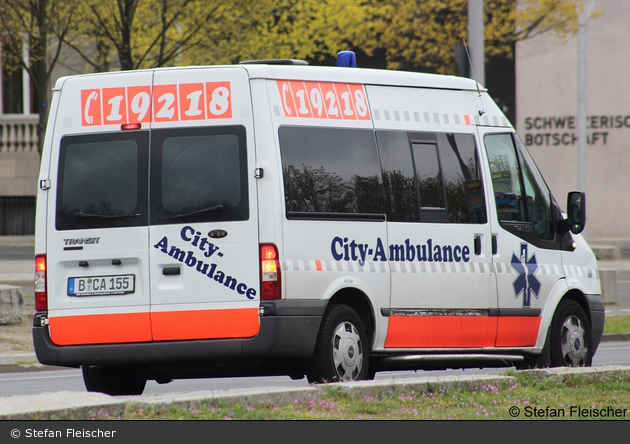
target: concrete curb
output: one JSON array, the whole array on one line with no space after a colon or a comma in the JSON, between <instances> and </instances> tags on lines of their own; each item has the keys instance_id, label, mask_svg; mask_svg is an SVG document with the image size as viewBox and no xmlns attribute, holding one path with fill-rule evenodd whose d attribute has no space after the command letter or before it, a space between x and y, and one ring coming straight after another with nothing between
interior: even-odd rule
<instances>
[{"instance_id":1,"label":"concrete curb","mask_svg":"<svg viewBox=\"0 0 630 444\"><path fill-rule=\"evenodd\" d=\"M320 397L333 387L356 396L376 395L393 390L424 393L437 387L443 387L449 390L470 390L473 386L485 383L494 383L500 380L515 380L513 376L489 375L487 376L464 376L422 377L400 381L362 381L320 385L298 388L271 388L206 391L191 393L158 394L139 397L131 396L113 397L99 393L59 392L52 397L50 393L46 394L3 398L0 404L0 420L51 420L66 419L87 420L106 414L114 418L131 407L160 412L175 406L182 408L197 408L213 402L231 402L250 406L258 404L279 404Z\"/></svg>"},{"instance_id":2,"label":"concrete curb","mask_svg":"<svg viewBox=\"0 0 630 444\"><path fill-rule=\"evenodd\" d=\"M613 342L626 341L630 341L630 333L614 333L610 334L604 334L602 337L601 342Z\"/></svg>"},{"instance_id":3,"label":"concrete curb","mask_svg":"<svg viewBox=\"0 0 630 444\"><path fill-rule=\"evenodd\" d=\"M85 420L101 417L115 418L130 408L140 408L157 412L165 411L174 406L182 408L198 408L214 402L227 402L250 406L265 404L275 405L310 399L324 395L333 387L354 396L376 396L393 391L424 393L444 388L449 391L471 390L474 385L494 384L499 381L516 382L515 376L489 375L487 376L465 376L421 377L399 381L363 381L310 386L302 388L242 389L172 394L163 394L138 397L129 396L121 397L113 397L99 393L63 392L48 394L2 398L0 405L0 420L58 420L62 419ZM559 368L521 371L536 378L562 380L570 376L579 375L584 379L607 377L620 375L626 377L630 374L630 367L618 366L612 366L601 368Z\"/></svg>"}]
</instances>

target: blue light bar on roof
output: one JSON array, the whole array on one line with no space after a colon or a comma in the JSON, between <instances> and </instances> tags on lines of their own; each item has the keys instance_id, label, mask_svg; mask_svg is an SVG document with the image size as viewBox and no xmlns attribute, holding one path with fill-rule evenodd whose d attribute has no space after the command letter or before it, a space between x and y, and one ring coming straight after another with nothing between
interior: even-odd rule
<instances>
[{"instance_id":1,"label":"blue light bar on roof","mask_svg":"<svg viewBox=\"0 0 630 444\"><path fill-rule=\"evenodd\" d=\"M352 68L356 67L356 57L354 51L340 51L337 55L337 66L340 67L352 67Z\"/></svg>"}]
</instances>

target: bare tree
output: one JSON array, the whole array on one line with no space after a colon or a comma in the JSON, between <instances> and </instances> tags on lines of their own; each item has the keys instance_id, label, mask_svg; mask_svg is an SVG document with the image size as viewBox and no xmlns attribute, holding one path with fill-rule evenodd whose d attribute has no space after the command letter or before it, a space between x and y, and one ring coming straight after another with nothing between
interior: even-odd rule
<instances>
[{"instance_id":1,"label":"bare tree","mask_svg":"<svg viewBox=\"0 0 630 444\"><path fill-rule=\"evenodd\" d=\"M38 150L41 155L44 132L47 124L52 72L59 59L64 39L73 24L73 17L78 0L1 0L0 5L0 36L2 40L3 56L5 60L5 66L12 66L16 69L22 69L26 70L33 84L37 101L36 111L39 115L39 120L37 128L38 144Z\"/></svg>"}]
</instances>

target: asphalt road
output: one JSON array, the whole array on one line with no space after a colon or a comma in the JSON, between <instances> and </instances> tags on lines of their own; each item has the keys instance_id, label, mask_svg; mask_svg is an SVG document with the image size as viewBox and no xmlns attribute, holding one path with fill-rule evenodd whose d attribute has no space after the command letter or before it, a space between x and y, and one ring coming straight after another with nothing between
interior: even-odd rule
<instances>
[{"instance_id":1,"label":"asphalt road","mask_svg":"<svg viewBox=\"0 0 630 444\"><path fill-rule=\"evenodd\" d=\"M85 392L81 370L50 367L45 371L37 371L0 374L0 397L31 395L60 392ZM154 381L149 381L142 396L158 394L204 391L256 388L305 387L309 385L307 379L293 380L287 377L244 377L242 378L227 378L176 380L171 383L162 385L158 384ZM376 375L376 380L393 380L397 381L425 376L468 375L466 376L501 374L508 370L504 368L489 368L487 369L470 369L466 370L383 372ZM607 342L601 344L594 358L593 366L598 368L613 365L630 366L630 342Z\"/></svg>"}]
</instances>

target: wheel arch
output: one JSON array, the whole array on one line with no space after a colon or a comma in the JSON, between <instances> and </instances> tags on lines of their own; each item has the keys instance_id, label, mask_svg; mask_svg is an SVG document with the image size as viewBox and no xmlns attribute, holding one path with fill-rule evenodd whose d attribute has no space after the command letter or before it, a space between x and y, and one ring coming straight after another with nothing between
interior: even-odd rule
<instances>
[{"instance_id":1,"label":"wheel arch","mask_svg":"<svg viewBox=\"0 0 630 444\"><path fill-rule=\"evenodd\" d=\"M351 288L349 287L338 290L329 300L328 307L335 305L346 305L352 308L358 315L361 319L365 328L369 343L374 344L375 337L376 323L372 304L368 296L362 291L356 288Z\"/></svg>"},{"instance_id":2,"label":"wheel arch","mask_svg":"<svg viewBox=\"0 0 630 444\"><path fill-rule=\"evenodd\" d=\"M587 300L583 292L578 289L572 288L559 300L558 305L564 300L572 300L579 304L584 311L587 317L592 329L593 320L591 311Z\"/></svg>"},{"instance_id":3,"label":"wheel arch","mask_svg":"<svg viewBox=\"0 0 630 444\"><path fill-rule=\"evenodd\" d=\"M573 300L583 309L592 328L593 324L593 319L587 298L584 292L579 288L569 286L569 284L566 279L559 279L550 293L550 296L544 309L542 314L542 318L539 333L539 339L535 348L541 351L546 342L547 334L552 322L553 317L563 300Z\"/></svg>"}]
</instances>

